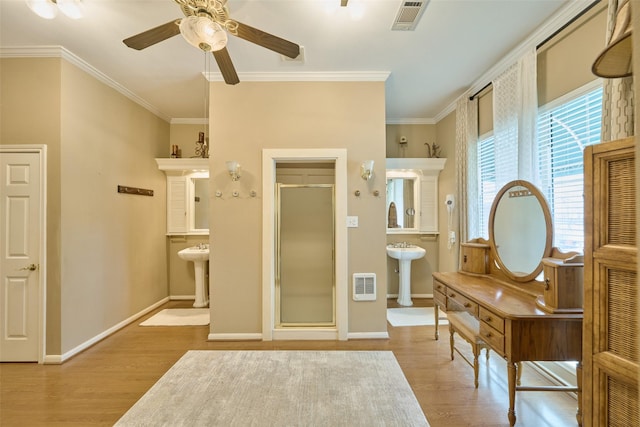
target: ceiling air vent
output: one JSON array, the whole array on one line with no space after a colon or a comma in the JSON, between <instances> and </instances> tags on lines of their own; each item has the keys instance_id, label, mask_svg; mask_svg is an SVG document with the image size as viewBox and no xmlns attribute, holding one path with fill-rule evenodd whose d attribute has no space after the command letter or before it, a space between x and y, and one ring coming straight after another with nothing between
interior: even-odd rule
<instances>
[{"instance_id":1,"label":"ceiling air vent","mask_svg":"<svg viewBox=\"0 0 640 427\"><path fill-rule=\"evenodd\" d=\"M429 1L430 0L425 0L423 1L403 1L397 14L391 29L397 31L407 31L415 29Z\"/></svg>"}]
</instances>

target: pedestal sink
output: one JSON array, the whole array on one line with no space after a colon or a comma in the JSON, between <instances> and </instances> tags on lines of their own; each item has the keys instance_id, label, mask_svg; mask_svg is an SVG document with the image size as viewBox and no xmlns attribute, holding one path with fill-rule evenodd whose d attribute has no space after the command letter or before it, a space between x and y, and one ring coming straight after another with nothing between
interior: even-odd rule
<instances>
[{"instance_id":1,"label":"pedestal sink","mask_svg":"<svg viewBox=\"0 0 640 427\"><path fill-rule=\"evenodd\" d=\"M206 275L205 264L209 259L209 244L202 244L181 250L177 253L180 258L194 263L195 275L195 300L193 307L199 308L208 306L208 301L206 289Z\"/></svg>"},{"instance_id":2,"label":"pedestal sink","mask_svg":"<svg viewBox=\"0 0 640 427\"><path fill-rule=\"evenodd\" d=\"M397 301L399 305L408 306L412 306L410 281L411 277L411 261L425 256L426 252L424 248L418 246L405 243L399 243L395 244L391 244L387 246L387 253L390 257L398 260L399 266L399 293Z\"/></svg>"}]
</instances>

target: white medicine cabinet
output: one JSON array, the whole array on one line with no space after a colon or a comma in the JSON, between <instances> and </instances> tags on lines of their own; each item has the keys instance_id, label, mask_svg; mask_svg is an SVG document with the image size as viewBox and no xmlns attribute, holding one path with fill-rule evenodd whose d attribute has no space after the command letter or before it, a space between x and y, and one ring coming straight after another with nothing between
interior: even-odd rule
<instances>
[{"instance_id":1,"label":"white medicine cabinet","mask_svg":"<svg viewBox=\"0 0 640 427\"><path fill-rule=\"evenodd\" d=\"M438 234L438 179L440 171L444 168L446 158L387 158L386 163L386 184L387 234Z\"/></svg>"},{"instance_id":2,"label":"white medicine cabinet","mask_svg":"<svg viewBox=\"0 0 640 427\"><path fill-rule=\"evenodd\" d=\"M209 159L201 158L178 159L174 158L160 158L155 160L160 170L164 171L167 177L167 235L209 235L209 230L208 226L209 202Z\"/></svg>"}]
</instances>

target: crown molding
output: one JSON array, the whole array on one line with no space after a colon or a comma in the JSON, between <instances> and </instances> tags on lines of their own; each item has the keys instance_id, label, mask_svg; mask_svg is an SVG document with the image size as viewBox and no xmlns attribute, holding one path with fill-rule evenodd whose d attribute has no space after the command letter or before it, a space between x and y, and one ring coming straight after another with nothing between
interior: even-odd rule
<instances>
[{"instance_id":1,"label":"crown molding","mask_svg":"<svg viewBox=\"0 0 640 427\"><path fill-rule=\"evenodd\" d=\"M435 119L431 118L391 118L386 120L386 124L391 125L433 125L437 123Z\"/></svg>"},{"instance_id":2,"label":"crown molding","mask_svg":"<svg viewBox=\"0 0 640 427\"><path fill-rule=\"evenodd\" d=\"M30 46L26 47L0 47L0 58L61 58L74 65L123 95L165 121L169 122L169 118L164 115L155 107L100 71L65 48L61 46Z\"/></svg>"},{"instance_id":3,"label":"crown molding","mask_svg":"<svg viewBox=\"0 0 640 427\"><path fill-rule=\"evenodd\" d=\"M209 123L207 118L173 118L170 120L170 124L196 125L205 125Z\"/></svg>"},{"instance_id":4,"label":"crown molding","mask_svg":"<svg viewBox=\"0 0 640 427\"><path fill-rule=\"evenodd\" d=\"M241 81L256 82L291 82L295 81L310 82L367 82L386 81L390 74L388 71L370 71L354 72L347 71L343 72L264 72L260 73L256 72L237 73ZM211 82L219 82L224 81L221 73L217 72L202 73L206 79Z\"/></svg>"},{"instance_id":5,"label":"crown molding","mask_svg":"<svg viewBox=\"0 0 640 427\"><path fill-rule=\"evenodd\" d=\"M439 121L455 110L457 102L461 97L468 97L472 94L482 89L487 83L492 81L509 67L518 61L528 49L534 48L547 39L588 8L602 0L575 0L570 2L559 10L555 15L538 28L526 39L472 83L470 87L461 95L453 100L447 107L436 116L436 121Z\"/></svg>"}]
</instances>

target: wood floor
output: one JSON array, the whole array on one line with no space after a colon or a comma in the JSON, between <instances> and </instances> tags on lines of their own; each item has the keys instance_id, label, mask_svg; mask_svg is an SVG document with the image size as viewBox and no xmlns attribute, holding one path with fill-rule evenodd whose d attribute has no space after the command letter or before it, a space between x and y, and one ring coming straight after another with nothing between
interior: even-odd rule
<instances>
[{"instance_id":1,"label":"wood floor","mask_svg":"<svg viewBox=\"0 0 640 427\"><path fill-rule=\"evenodd\" d=\"M289 349L330 350L388 350L393 351L431 426L508 426L507 415L508 405L505 362L493 352L487 364L482 356L479 389L473 387L473 369L458 356L451 362L447 327L441 327L441 339L435 341L433 326L389 328L390 340L314 341L230 342L207 342L208 326L188 327L140 327L137 321L61 365L47 365L11 363L0 364L0 426L108 426L113 424L188 350L285 350ZM516 398L517 427L552 427L575 426L576 398L564 393L520 392ZM530 368L524 368L523 384L546 384L541 376ZM189 307L189 302L171 302L157 310L169 307Z\"/></svg>"}]
</instances>

